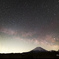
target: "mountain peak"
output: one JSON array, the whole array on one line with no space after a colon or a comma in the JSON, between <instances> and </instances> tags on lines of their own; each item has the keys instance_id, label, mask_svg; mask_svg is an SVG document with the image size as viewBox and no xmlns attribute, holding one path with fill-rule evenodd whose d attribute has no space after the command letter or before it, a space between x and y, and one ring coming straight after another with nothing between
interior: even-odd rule
<instances>
[{"instance_id":1,"label":"mountain peak","mask_svg":"<svg viewBox=\"0 0 59 59\"><path fill-rule=\"evenodd\" d=\"M31 51L48 51L40 47L37 47Z\"/></svg>"}]
</instances>

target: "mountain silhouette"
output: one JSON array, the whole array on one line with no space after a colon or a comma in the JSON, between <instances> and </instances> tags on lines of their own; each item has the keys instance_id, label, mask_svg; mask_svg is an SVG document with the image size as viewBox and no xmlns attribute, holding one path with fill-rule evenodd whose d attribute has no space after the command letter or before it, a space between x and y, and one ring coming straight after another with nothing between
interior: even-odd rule
<instances>
[{"instance_id":1,"label":"mountain silhouette","mask_svg":"<svg viewBox=\"0 0 59 59\"><path fill-rule=\"evenodd\" d=\"M40 47L37 47L31 51L38 52L43 52L46 51L44 52L48 51Z\"/></svg>"},{"instance_id":2,"label":"mountain silhouette","mask_svg":"<svg viewBox=\"0 0 59 59\"><path fill-rule=\"evenodd\" d=\"M20 53L12 53L4 54L0 54L0 58L22 58L26 59L27 57L27 59L29 58L32 59L30 58L34 59L47 58L54 58L52 59L57 58L59 58L59 52L57 51L53 51L51 52L44 49L40 47L37 47L32 50L28 52Z\"/></svg>"}]
</instances>

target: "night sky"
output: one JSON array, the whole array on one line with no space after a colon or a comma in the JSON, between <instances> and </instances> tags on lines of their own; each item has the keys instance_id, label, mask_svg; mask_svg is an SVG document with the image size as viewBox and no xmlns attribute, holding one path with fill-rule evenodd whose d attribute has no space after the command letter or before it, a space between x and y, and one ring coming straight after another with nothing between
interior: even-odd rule
<instances>
[{"instance_id":1,"label":"night sky","mask_svg":"<svg viewBox=\"0 0 59 59\"><path fill-rule=\"evenodd\" d=\"M26 52L31 50L37 47L41 47L49 51L52 50L56 50L56 52L59 48L59 0L0 0L0 53L9 53L13 52L13 53L17 52L15 53L20 52L20 53L22 52Z\"/></svg>"}]
</instances>

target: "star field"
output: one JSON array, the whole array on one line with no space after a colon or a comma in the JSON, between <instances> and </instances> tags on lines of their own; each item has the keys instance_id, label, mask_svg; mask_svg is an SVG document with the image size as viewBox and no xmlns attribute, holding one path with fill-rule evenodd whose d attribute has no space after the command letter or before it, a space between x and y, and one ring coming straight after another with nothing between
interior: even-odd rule
<instances>
[{"instance_id":1,"label":"star field","mask_svg":"<svg viewBox=\"0 0 59 59\"><path fill-rule=\"evenodd\" d=\"M38 46L42 47L48 50L56 50L56 52L59 48L59 0L27 0L29 1L25 0L0 0L0 49L1 47L0 51L1 53L16 52L24 52L29 51Z\"/></svg>"}]
</instances>

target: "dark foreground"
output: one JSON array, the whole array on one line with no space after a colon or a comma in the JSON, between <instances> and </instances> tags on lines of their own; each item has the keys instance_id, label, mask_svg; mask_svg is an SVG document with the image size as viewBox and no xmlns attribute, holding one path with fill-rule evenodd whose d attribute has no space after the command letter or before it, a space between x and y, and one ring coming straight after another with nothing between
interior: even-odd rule
<instances>
[{"instance_id":1,"label":"dark foreground","mask_svg":"<svg viewBox=\"0 0 59 59\"><path fill-rule=\"evenodd\" d=\"M33 52L21 53L17 53L13 54L15 53L7 54L0 54L0 58L35 58L33 59L42 58L59 58L59 52L35 52L31 51Z\"/></svg>"}]
</instances>

